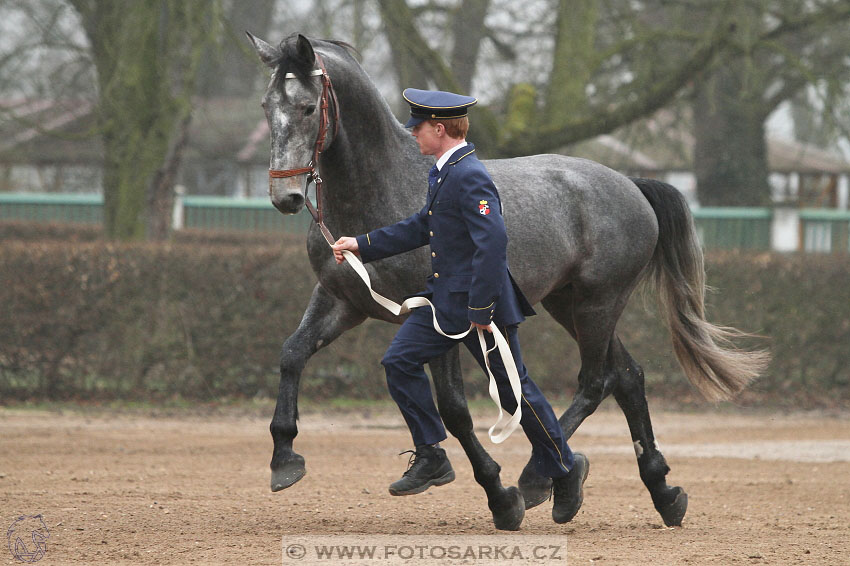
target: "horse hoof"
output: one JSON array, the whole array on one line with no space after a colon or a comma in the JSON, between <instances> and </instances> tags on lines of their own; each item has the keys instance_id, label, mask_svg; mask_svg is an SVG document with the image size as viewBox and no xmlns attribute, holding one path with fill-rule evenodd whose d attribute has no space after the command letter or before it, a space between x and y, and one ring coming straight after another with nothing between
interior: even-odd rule
<instances>
[{"instance_id":1,"label":"horse hoof","mask_svg":"<svg viewBox=\"0 0 850 566\"><path fill-rule=\"evenodd\" d=\"M274 492L280 491L291 486L303 478L306 473L305 460L301 455L293 453L291 457L285 461L282 465L272 469L271 480L271 491Z\"/></svg>"},{"instance_id":2,"label":"horse hoof","mask_svg":"<svg viewBox=\"0 0 850 566\"><path fill-rule=\"evenodd\" d=\"M524 499L525 505L525 509L530 509L548 500L552 491L552 482L551 478L541 476L534 470L533 470L530 463L524 468L518 481L518 487Z\"/></svg>"},{"instance_id":3,"label":"horse hoof","mask_svg":"<svg viewBox=\"0 0 850 566\"><path fill-rule=\"evenodd\" d=\"M658 510L663 520L664 524L668 527L681 526L684 517L686 513L688 502L688 498L687 493L680 487L676 487L677 493L673 502Z\"/></svg>"},{"instance_id":4,"label":"horse hoof","mask_svg":"<svg viewBox=\"0 0 850 566\"><path fill-rule=\"evenodd\" d=\"M495 527L500 530L516 531L520 529L520 526L523 520L526 507L521 492L515 487L510 487L504 490L503 496L499 502L491 507Z\"/></svg>"}]
</instances>

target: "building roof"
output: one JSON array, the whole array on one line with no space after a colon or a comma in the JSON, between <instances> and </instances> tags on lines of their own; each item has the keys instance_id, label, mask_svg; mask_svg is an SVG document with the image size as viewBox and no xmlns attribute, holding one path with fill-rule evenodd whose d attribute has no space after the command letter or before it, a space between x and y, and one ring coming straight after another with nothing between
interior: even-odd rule
<instances>
[{"instance_id":1,"label":"building roof","mask_svg":"<svg viewBox=\"0 0 850 566\"><path fill-rule=\"evenodd\" d=\"M98 164L102 161L103 148L92 103L84 101L1 101L0 107L0 143L0 163L33 164ZM258 99L232 98L218 98L207 100L197 99L190 127L189 142L184 158L188 160L212 160L233 159L267 164L270 146L267 127ZM244 152L245 146L250 146L252 151ZM242 159L237 158L241 154L246 156Z\"/></svg>"},{"instance_id":2,"label":"building roof","mask_svg":"<svg viewBox=\"0 0 850 566\"><path fill-rule=\"evenodd\" d=\"M638 171L658 173L673 171L693 171L693 149L695 141L693 135L681 125L687 121L679 119L667 110L662 110L649 119L640 122L637 127L629 126L618 130L609 135L603 135L565 148L562 153L594 160L620 171ZM850 174L850 162L838 153L825 150L805 143L773 136L767 136L768 167L771 172L784 173L811 173Z\"/></svg>"},{"instance_id":3,"label":"building roof","mask_svg":"<svg viewBox=\"0 0 850 566\"><path fill-rule=\"evenodd\" d=\"M102 153L91 102L83 100L56 101L52 100L19 100L0 101L0 156L0 162L13 163L83 163L99 160Z\"/></svg>"},{"instance_id":4,"label":"building roof","mask_svg":"<svg viewBox=\"0 0 850 566\"><path fill-rule=\"evenodd\" d=\"M768 160L771 171L786 173L794 172L803 173L821 173L844 174L850 173L850 162L837 153L824 150L813 145L791 140L774 137L768 137Z\"/></svg>"}]
</instances>

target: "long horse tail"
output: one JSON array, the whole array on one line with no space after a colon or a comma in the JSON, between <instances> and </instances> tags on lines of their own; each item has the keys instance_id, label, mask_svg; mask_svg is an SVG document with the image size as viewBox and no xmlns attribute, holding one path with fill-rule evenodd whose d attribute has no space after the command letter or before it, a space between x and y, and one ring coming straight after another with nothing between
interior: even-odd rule
<instances>
[{"instance_id":1,"label":"long horse tail","mask_svg":"<svg viewBox=\"0 0 850 566\"><path fill-rule=\"evenodd\" d=\"M767 351L750 351L739 349L732 343L733 339L751 336L734 328L714 325L705 319L704 297L706 289L704 259L692 215L682 194L672 185L651 179L631 178L652 206L658 220L659 230L658 242L644 276L656 289L660 308L671 332L674 351L679 362L691 383L707 399L717 401L731 398L742 390L765 369L770 359Z\"/></svg>"}]
</instances>

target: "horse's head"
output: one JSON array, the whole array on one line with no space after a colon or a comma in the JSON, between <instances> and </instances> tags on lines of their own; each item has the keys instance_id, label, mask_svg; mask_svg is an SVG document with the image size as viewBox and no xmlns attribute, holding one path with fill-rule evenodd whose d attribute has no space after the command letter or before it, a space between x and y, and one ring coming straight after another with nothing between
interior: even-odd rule
<instances>
[{"instance_id":1,"label":"horse's head","mask_svg":"<svg viewBox=\"0 0 850 566\"><path fill-rule=\"evenodd\" d=\"M312 162L316 156L317 139L322 135L321 126L335 125L332 113L327 113L323 124L322 100L325 83L311 42L302 35L291 36L276 47L247 33L263 63L274 70L262 102L271 136L270 177L269 193L273 204L281 213L292 214L300 211L305 201L306 176L319 164ZM334 127L326 127L324 143L319 143L319 150L327 148L333 141ZM326 89L325 96L333 96Z\"/></svg>"}]
</instances>

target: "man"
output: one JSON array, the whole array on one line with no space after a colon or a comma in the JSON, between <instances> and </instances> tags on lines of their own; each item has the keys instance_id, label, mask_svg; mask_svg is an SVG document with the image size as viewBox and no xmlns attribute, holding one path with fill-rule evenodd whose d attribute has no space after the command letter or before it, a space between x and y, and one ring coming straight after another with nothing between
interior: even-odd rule
<instances>
[{"instance_id":1,"label":"man","mask_svg":"<svg viewBox=\"0 0 850 566\"><path fill-rule=\"evenodd\" d=\"M422 153L438 160L429 175L428 199L423 209L403 221L359 236L340 238L333 247L337 263L343 262L343 249L359 255L365 263L429 245L431 250L432 271L425 294L433 302L440 327L448 334L462 333L471 326L490 332L491 321L505 334L520 375L523 429L533 446L532 454L539 474L553 478L554 503L553 518L559 524L571 520L580 509L589 462L583 455L570 452L551 406L528 375L521 357L516 325L535 313L509 273L506 257L507 239L498 192L483 164L476 158L474 146L465 141L468 126L467 109L478 102L475 98L446 92L406 89L403 94L412 114L404 127L411 128ZM452 348L457 342L436 332L429 308L416 308L403 324L383 358L390 393L398 405L411 432L415 446L413 464L389 489L392 495L410 495L454 481L454 471L439 443L447 436L434 402L424 364ZM514 414L517 406L500 356L489 357L504 409ZM476 332L472 332L462 341L484 369L485 363ZM494 339L488 336L488 349Z\"/></svg>"}]
</instances>

